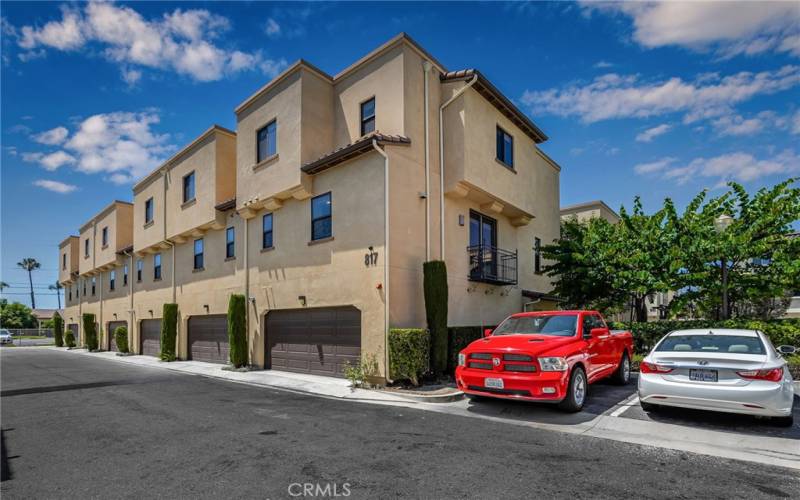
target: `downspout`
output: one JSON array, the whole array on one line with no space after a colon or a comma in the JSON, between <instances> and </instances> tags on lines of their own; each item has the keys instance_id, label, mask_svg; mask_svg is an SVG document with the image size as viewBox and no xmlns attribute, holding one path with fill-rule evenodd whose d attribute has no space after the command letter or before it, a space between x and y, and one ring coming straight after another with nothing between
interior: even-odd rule
<instances>
[{"instance_id":1,"label":"downspout","mask_svg":"<svg viewBox=\"0 0 800 500\"><path fill-rule=\"evenodd\" d=\"M123 252L123 254L127 256L129 260L128 267L129 271L127 276L129 289L129 309L128 334L129 344L133 344L132 340L135 322L134 313L134 290L133 286L134 280L132 275L133 269L133 252ZM137 341L136 346L141 345ZM129 345L129 349L133 346Z\"/></svg>"},{"instance_id":2,"label":"downspout","mask_svg":"<svg viewBox=\"0 0 800 500\"><path fill-rule=\"evenodd\" d=\"M175 244L167 239L167 178L168 172L165 167L162 172L164 177L163 188L163 238L162 243L168 244L171 248L171 276L172 298L172 303L176 303L175 260Z\"/></svg>"},{"instance_id":3,"label":"downspout","mask_svg":"<svg viewBox=\"0 0 800 500\"><path fill-rule=\"evenodd\" d=\"M453 102L463 93L477 82L478 77L476 73L469 82L460 89L440 107L439 114L439 151L440 155L439 159L440 177L440 255L441 260L445 261L445 232L444 209L444 157L443 114L445 108Z\"/></svg>"},{"instance_id":4,"label":"downspout","mask_svg":"<svg viewBox=\"0 0 800 500\"><path fill-rule=\"evenodd\" d=\"M248 341L251 345L251 356L250 354L251 366L256 364L253 362L255 350L254 352L255 347L252 342L249 342L251 332L250 331L250 308L251 302L249 290L249 219L240 216L244 224L244 288L246 303L246 329ZM253 303L254 313L255 311L255 303ZM264 362L266 366L267 361L265 358Z\"/></svg>"},{"instance_id":5,"label":"downspout","mask_svg":"<svg viewBox=\"0 0 800 500\"><path fill-rule=\"evenodd\" d=\"M372 142L373 147L384 159L384 273L383 282L385 302L384 315L384 348L385 378L387 383L391 382L389 368L389 355L388 351L390 291L389 282L389 259L390 255L389 248L389 159L384 150L379 147L376 138Z\"/></svg>"},{"instance_id":6,"label":"downspout","mask_svg":"<svg viewBox=\"0 0 800 500\"><path fill-rule=\"evenodd\" d=\"M430 260L430 240L431 242L430 227L431 218L430 211L430 172L429 149L429 73L432 65L429 61L425 60L422 64L424 71L424 132L425 136L424 140L425 184L425 205L426 229L425 236L426 242L425 246L426 250L426 262Z\"/></svg>"}]
</instances>

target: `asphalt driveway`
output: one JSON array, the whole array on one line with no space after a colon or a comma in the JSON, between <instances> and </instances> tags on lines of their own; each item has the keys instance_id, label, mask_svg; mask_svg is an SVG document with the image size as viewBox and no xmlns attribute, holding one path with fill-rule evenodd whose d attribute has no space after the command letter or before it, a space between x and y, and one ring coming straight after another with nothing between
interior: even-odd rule
<instances>
[{"instance_id":1,"label":"asphalt driveway","mask_svg":"<svg viewBox=\"0 0 800 500\"><path fill-rule=\"evenodd\" d=\"M120 363L48 349L0 349L3 498L293 498L308 483L329 493L349 491L351 498L529 498L534 497L557 498L739 498L790 497L800 490L800 477L792 470L507 424L483 419L397 407L373 405L302 395Z\"/></svg>"}]
</instances>

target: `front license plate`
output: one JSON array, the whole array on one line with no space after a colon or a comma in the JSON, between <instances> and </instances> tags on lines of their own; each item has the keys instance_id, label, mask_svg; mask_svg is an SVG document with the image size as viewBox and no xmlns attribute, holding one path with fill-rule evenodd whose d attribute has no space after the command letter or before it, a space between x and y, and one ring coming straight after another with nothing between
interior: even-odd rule
<instances>
[{"instance_id":1,"label":"front license plate","mask_svg":"<svg viewBox=\"0 0 800 500\"><path fill-rule=\"evenodd\" d=\"M485 382L484 385L488 388L503 389L504 387L503 379L499 378L485 378Z\"/></svg>"},{"instance_id":2,"label":"front license plate","mask_svg":"<svg viewBox=\"0 0 800 500\"><path fill-rule=\"evenodd\" d=\"M711 382L718 382L718 374L717 370L689 369L689 376L690 380L694 381Z\"/></svg>"}]
</instances>

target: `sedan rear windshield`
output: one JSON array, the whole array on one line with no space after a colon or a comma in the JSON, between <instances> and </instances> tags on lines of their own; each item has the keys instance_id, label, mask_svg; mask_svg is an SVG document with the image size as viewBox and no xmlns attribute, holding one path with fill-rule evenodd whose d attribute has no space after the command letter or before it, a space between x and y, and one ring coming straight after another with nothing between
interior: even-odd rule
<instances>
[{"instance_id":1,"label":"sedan rear windshield","mask_svg":"<svg viewBox=\"0 0 800 500\"><path fill-rule=\"evenodd\" d=\"M539 316L513 317L508 318L494 330L493 335L530 334L534 334L558 336L574 336L576 333L577 315L541 315Z\"/></svg>"},{"instance_id":2,"label":"sedan rear windshield","mask_svg":"<svg viewBox=\"0 0 800 500\"><path fill-rule=\"evenodd\" d=\"M671 335L666 338L659 344L655 350L661 352L712 352L742 354L765 354L765 349L763 343L758 337L708 334L709 335Z\"/></svg>"}]
</instances>

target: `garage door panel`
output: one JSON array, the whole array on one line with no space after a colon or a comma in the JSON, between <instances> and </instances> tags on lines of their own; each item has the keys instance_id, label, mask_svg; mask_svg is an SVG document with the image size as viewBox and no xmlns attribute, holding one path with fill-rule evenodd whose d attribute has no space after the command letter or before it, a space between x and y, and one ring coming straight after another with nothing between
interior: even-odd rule
<instances>
[{"instance_id":1,"label":"garage door panel","mask_svg":"<svg viewBox=\"0 0 800 500\"><path fill-rule=\"evenodd\" d=\"M158 357L160 354L160 343L161 319L149 319L147 320L142 320L140 323L141 354Z\"/></svg>"},{"instance_id":2,"label":"garage door panel","mask_svg":"<svg viewBox=\"0 0 800 500\"><path fill-rule=\"evenodd\" d=\"M206 316L193 316L189 318L188 323L189 355L189 359L200 361L219 363L227 363L229 359L229 343L227 331L227 315L208 315Z\"/></svg>"}]
</instances>

